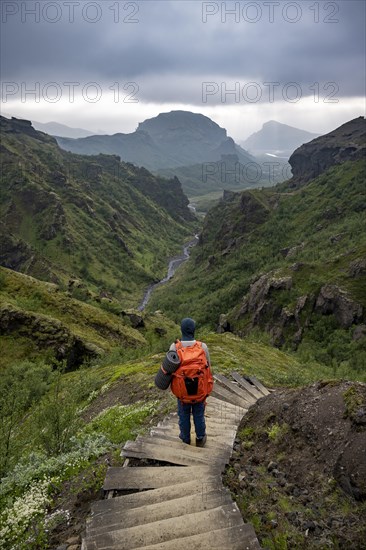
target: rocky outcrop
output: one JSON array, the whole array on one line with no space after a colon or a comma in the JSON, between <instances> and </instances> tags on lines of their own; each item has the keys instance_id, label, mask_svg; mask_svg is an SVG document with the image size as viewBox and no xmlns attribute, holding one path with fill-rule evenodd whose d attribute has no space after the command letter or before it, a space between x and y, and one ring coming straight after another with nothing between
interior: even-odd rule
<instances>
[{"instance_id":1,"label":"rocky outcrop","mask_svg":"<svg viewBox=\"0 0 366 550\"><path fill-rule=\"evenodd\" d=\"M57 143L53 138L46 134L35 130L32 125L31 121L16 118L12 116L11 120L1 116L0 121L0 128L2 132L9 134L24 134L42 142L46 142Z\"/></svg>"},{"instance_id":2,"label":"rocky outcrop","mask_svg":"<svg viewBox=\"0 0 366 550\"><path fill-rule=\"evenodd\" d=\"M128 319L130 323L132 328L138 329L139 328L143 328L145 325L144 319L142 315L134 311L121 311L121 316Z\"/></svg>"},{"instance_id":3,"label":"rocky outcrop","mask_svg":"<svg viewBox=\"0 0 366 550\"><path fill-rule=\"evenodd\" d=\"M361 305L350 298L345 291L335 285L327 284L322 287L316 301L315 308L315 312L325 315L333 314L341 328L348 328L355 323L359 323L362 319L363 313L363 309Z\"/></svg>"},{"instance_id":4,"label":"rocky outcrop","mask_svg":"<svg viewBox=\"0 0 366 550\"><path fill-rule=\"evenodd\" d=\"M58 320L44 315L22 310L10 304L3 304L0 309L0 335L15 335L29 337L36 345L40 349L45 349L52 348L56 360L66 360L67 369L71 370L78 367L87 360L98 356L104 352L92 343L83 340L77 336L71 333L69 329Z\"/></svg>"},{"instance_id":5,"label":"rocky outcrop","mask_svg":"<svg viewBox=\"0 0 366 550\"><path fill-rule=\"evenodd\" d=\"M295 313L291 312L277 303L275 296L279 291L289 291L292 287L292 278L288 276L279 277L272 273L264 274L252 284L248 293L245 297L239 310L236 316L236 320L244 316L249 315L251 320L247 330L257 326L262 328L271 334L273 344L279 346L284 343L283 329L295 319L302 308L300 303Z\"/></svg>"},{"instance_id":6,"label":"rocky outcrop","mask_svg":"<svg viewBox=\"0 0 366 550\"><path fill-rule=\"evenodd\" d=\"M305 184L309 181L320 175L331 167L349 160L353 161L365 158L366 152L366 122L363 117L359 117L345 124L333 131L325 135L315 139L299 147L291 156L289 160L292 169L293 177L289 185L293 187L298 187Z\"/></svg>"},{"instance_id":7,"label":"rocky outcrop","mask_svg":"<svg viewBox=\"0 0 366 550\"><path fill-rule=\"evenodd\" d=\"M219 318L219 322L217 327L216 329L216 333L221 334L226 332L230 332L231 330L230 322L228 320L228 316L224 314L221 314Z\"/></svg>"},{"instance_id":8,"label":"rocky outcrop","mask_svg":"<svg viewBox=\"0 0 366 550\"><path fill-rule=\"evenodd\" d=\"M283 301L280 292L292 290L293 282L290 276L277 276L271 272L263 275L253 283L233 319L232 328L235 332L235 325L242 317L247 317L249 321L247 325L246 332L257 326L263 329L271 335L273 345L280 347L287 341L291 341L295 349L299 345L313 314L322 315L333 315L339 327L347 329L353 325L361 323L364 318L364 311L362 305L351 299L347 292L335 285L329 284L322 286L317 296L305 294L297 298L295 303L285 306L281 305ZM362 338L364 334L361 329L354 332L354 340ZM217 331L224 332L220 322ZM285 302L289 301L287 296Z\"/></svg>"},{"instance_id":9,"label":"rocky outcrop","mask_svg":"<svg viewBox=\"0 0 366 550\"><path fill-rule=\"evenodd\" d=\"M358 258L350 263L349 270L349 276L353 278L357 278L366 276L366 258Z\"/></svg>"},{"instance_id":10,"label":"rocky outcrop","mask_svg":"<svg viewBox=\"0 0 366 550\"><path fill-rule=\"evenodd\" d=\"M239 311L239 315L243 315L247 313L251 313L254 314L253 321L254 324L258 324L257 320L259 321L260 317L264 310L266 310L269 303L269 299L274 290L289 290L292 286L292 277L277 277L272 274L265 274L255 281L250 287L249 293L247 294Z\"/></svg>"}]
</instances>

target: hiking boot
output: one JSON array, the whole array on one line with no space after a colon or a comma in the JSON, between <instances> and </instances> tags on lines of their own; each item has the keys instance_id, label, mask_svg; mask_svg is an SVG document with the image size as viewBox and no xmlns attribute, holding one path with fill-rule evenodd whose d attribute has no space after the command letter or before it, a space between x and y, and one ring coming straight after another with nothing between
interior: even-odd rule
<instances>
[{"instance_id":1,"label":"hiking boot","mask_svg":"<svg viewBox=\"0 0 366 550\"><path fill-rule=\"evenodd\" d=\"M199 439L197 437L196 440L196 447L204 447L206 443L207 439L207 435L204 435L204 437Z\"/></svg>"}]
</instances>

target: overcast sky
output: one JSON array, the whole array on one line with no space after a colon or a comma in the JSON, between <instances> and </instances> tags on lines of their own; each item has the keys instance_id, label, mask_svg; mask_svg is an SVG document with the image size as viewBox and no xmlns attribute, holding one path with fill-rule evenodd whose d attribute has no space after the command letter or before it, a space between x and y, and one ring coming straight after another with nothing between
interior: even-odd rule
<instances>
[{"instance_id":1,"label":"overcast sky","mask_svg":"<svg viewBox=\"0 0 366 550\"><path fill-rule=\"evenodd\" d=\"M109 133L134 131L139 121L176 108L203 113L228 130L228 134L240 142L270 119L323 134L356 116L365 115L365 4L363 0L331 1L251 1L205 2L186 0L151 0L127 2L112 0L95 1L79 0L35 1L1 0L1 96L3 113L44 122L55 121L71 126Z\"/></svg>"}]
</instances>

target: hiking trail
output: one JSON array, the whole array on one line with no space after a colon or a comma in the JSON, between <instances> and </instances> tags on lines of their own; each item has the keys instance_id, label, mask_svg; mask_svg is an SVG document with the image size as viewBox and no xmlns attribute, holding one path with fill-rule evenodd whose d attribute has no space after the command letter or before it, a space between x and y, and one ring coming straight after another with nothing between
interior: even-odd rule
<instances>
[{"instance_id":1,"label":"hiking trail","mask_svg":"<svg viewBox=\"0 0 366 550\"><path fill-rule=\"evenodd\" d=\"M182 443L178 437L177 413L171 413L145 436L138 436L135 441L126 441L121 454L127 458L123 466L108 468L103 488L108 498L93 503L82 544L82 550L204 550L208 548L220 550L261 550L252 524L245 524L236 503L232 500L229 490L223 486L221 475L231 456L238 426L249 407L262 397L270 393L254 376L245 378L234 372L231 380L222 375L214 375L215 381L214 388L207 402L205 415L208 438L204 449ZM149 460L163 462L161 465L128 467L130 459ZM115 492L130 492L114 498Z\"/></svg>"}]
</instances>

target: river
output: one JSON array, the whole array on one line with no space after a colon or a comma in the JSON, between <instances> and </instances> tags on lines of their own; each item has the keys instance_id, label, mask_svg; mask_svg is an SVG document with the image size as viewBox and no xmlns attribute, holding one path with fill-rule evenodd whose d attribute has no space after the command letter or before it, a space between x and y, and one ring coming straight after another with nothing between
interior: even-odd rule
<instances>
[{"instance_id":1,"label":"river","mask_svg":"<svg viewBox=\"0 0 366 550\"><path fill-rule=\"evenodd\" d=\"M190 254L190 249L197 244L198 240L198 235L195 235L194 239L193 239L184 245L181 255L173 257L169 262L167 275L163 279L156 283L151 284L146 290L142 301L138 307L138 311L143 311L148 303L152 293L155 288L164 284L170 280L174 275L179 266L189 258Z\"/></svg>"}]
</instances>

